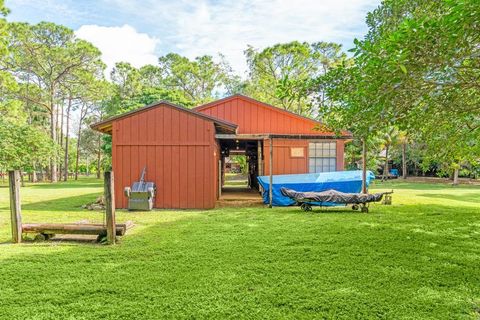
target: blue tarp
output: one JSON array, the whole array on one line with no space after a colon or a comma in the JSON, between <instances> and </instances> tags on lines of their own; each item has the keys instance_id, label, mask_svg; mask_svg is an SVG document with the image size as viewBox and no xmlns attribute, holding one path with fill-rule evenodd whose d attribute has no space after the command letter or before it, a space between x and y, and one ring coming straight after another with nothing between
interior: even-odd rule
<instances>
[{"instance_id":1,"label":"blue tarp","mask_svg":"<svg viewBox=\"0 0 480 320\"><path fill-rule=\"evenodd\" d=\"M318 192L325 191L331 189L346 193L357 193L361 192L362 184L362 171L337 171L333 172L304 174L276 175L273 176L273 186L272 190L273 198L272 204L275 206L286 206L293 205L295 201L287 197L283 196L280 189L284 187L301 192L311 191ZM257 178L263 189L263 203L269 204L269 176L259 176ZM371 181L376 178L371 171L367 171L367 187ZM322 203L323 206L336 205L333 203Z\"/></svg>"}]
</instances>

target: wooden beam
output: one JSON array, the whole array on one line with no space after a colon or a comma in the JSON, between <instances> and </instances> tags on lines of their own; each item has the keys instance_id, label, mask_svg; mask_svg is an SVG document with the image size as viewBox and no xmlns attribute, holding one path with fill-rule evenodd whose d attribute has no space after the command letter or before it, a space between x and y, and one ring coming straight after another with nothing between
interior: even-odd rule
<instances>
[{"instance_id":1,"label":"wooden beam","mask_svg":"<svg viewBox=\"0 0 480 320\"><path fill-rule=\"evenodd\" d=\"M114 186L114 175L113 171L108 171L104 173L104 192L105 196L106 218L107 240L107 244L115 244L116 238L116 234L115 211Z\"/></svg>"},{"instance_id":2,"label":"wooden beam","mask_svg":"<svg viewBox=\"0 0 480 320\"><path fill-rule=\"evenodd\" d=\"M38 223L34 223L30 224L23 224L23 233L34 233L57 234L71 234L94 235L99 235L107 233L107 229L105 225L101 224L90 224L82 223L60 224ZM116 224L115 230L117 236L123 236L126 232L129 229L134 225L130 222L122 224Z\"/></svg>"},{"instance_id":3,"label":"wooden beam","mask_svg":"<svg viewBox=\"0 0 480 320\"><path fill-rule=\"evenodd\" d=\"M263 141L259 140L257 142L257 151L258 169L258 175L261 176L263 175L263 153L262 142Z\"/></svg>"},{"instance_id":4,"label":"wooden beam","mask_svg":"<svg viewBox=\"0 0 480 320\"><path fill-rule=\"evenodd\" d=\"M306 140L348 140L352 139L352 136L344 136L326 135L322 135L302 134L270 134L269 137L274 138L281 139L285 139Z\"/></svg>"},{"instance_id":5,"label":"wooden beam","mask_svg":"<svg viewBox=\"0 0 480 320\"><path fill-rule=\"evenodd\" d=\"M273 207L272 203L273 199L273 189L272 191L273 185L273 138L270 138L269 145L270 156L269 163L269 207L271 208Z\"/></svg>"},{"instance_id":6,"label":"wooden beam","mask_svg":"<svg viewBox=\"0 0 480 320\"><path fill-rule=\"evenodd\" d=\"M306 140L351 140L353 136L344 136L322 135L300 134L216 134L215 138L219 139L236 140L261 140L273 138L283 139Z\"/></svg>"},{"instance_id":7,"label":"wooden beam","mask_svg":"<svg viewBox=\"0 0 480 320\"><path fill-rule=\"evenodd\" d=\"M15 243L21 243L22 237L21 205L20 196L20 186L21 180L19 170L9 171L9 183L10 203L11 219L12 241Z\"/></svg>"},{"instance_id":8,"label":"wooden beam","mask_svg":"<svg viewBox=\"0 0 480 320\"><path fill-rule=\"evenodd\" d=\"M218 162L218 196L220 199L222 192L222 177L223 179L222 172L222 159L219 159Z\"/></svg>"},{"instance_id":9,"label":"wooden beam","mask_svg":"<svg viewBox=\"0 0 480 320\"><path fill-rule=\"evenodd\" d=\"M215 137L217 139L237 140L259 140L268 139L270 135L260 134L216 134Z\"/></svg>"}]
</instances>

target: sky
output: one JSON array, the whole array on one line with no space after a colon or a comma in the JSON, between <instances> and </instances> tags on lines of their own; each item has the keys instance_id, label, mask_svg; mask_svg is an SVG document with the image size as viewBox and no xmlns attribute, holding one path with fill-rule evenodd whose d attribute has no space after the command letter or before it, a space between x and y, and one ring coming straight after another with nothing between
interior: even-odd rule
<instances>
[{"instance_id":1,"label":"sky","mask_svg":"<svg viewBox=\"0 0 480 320\"><path fill-rule=\"evenodd\" d=\"M221 52L237 73L244 76L247 68L243 52L249 44L258 50L278 43L290 42L294 40L311 42L324 41L341 43L346 51L352 47L354 38L362 38L366 31L365 17L368 12L373 10L380 4L380 0L258 0L254 1L238 0L175 0L171 1L161 0L6 0L6 5L11 11L6 20L34 23L49 21L64 25L74 30L78 37L90 41L102 51L102 58L110 70L116 62L126 61L137 67L148 64L156 64L158 57L173 52L186 56L191 59L203 55L211 55L215 57Z\"/></svg>"}]
</instances>

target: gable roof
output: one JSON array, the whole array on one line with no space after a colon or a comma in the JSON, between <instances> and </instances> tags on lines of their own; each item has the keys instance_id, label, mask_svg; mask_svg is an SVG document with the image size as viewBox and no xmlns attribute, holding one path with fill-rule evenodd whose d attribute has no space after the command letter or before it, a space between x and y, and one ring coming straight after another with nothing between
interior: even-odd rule
<instances>
[{"instance_id":1,"label":"gable roof","mask_svg":"<svg viewBox=\"0 0 480 320\"><path fill-rule=\"evenodd\" d=\"M223 132L230 133L235 133L236 131L237 125L224 120L220 119L198 112L194 110L183 107L164 100L161 100L137 109L121 114L117 115L93 124L90 127L95 130L104 133L111 134L112 128L112 123L117 120L125 118L135 114L148 111L161 106L167 106L193 115L200 118L213 122L218 129Z\"/></svg>"},{"instance_id":2,"label":"gable roof","mask_svg":"<svg viewBox=\"0 0 480 320\"><path fill-rule=\"evenodd\" d=\"M267 109L284 115L289 117L303 121L307 121L315 125L319 126L326 127L324 123L321 121L309 118L281 108L272 105L241 94L235 94L230 96L201 105L192 109L196 111L201 112L218 105L232 100L239 99L249 102L256 106L260 106ZM344 137L353 137L352 133L346 130L342 130L340 134Z\"/></svg>"}]
</instances>

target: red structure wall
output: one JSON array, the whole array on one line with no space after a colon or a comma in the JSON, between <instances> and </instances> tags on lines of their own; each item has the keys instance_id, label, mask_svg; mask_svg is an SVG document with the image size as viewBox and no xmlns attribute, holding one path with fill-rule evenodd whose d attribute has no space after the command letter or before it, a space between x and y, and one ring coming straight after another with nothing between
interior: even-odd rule
<instances>
[{"instance_id":1,"label":"red structure wall","mask_svg":"<svg viewBox=\"0 0 480 320\"><path fill-rule=\"evenodd\" d=\"M115 199L117 208L126 208L128 200L123 193L123 188L139 180L141 171L145 165L147 169L146 181L155 181L157 188L157 195L155 201L155 208L214 208L217 195L218 182L216 166L217 153L216 142L214 138L215 130L213 122L207 120L165 104L160 107L148 109L114 121L112 129L112 166L115 173Z\"/></svg>"},{"instance_id":2,"label":"red structure wall","mask_svg":"<svg viewBox=\"0 0 480 320\"><path fill-rule=\"evenodd\" d=\"M241 95L237 95L223 99L195 108L196 111L221 119L234 123L238 125L237 134L300 134L318 136L321 141L330 141L323 138L330 137L335 141L334 137L334 133L325 130L319 122L292 113ZM309 169L308 162L309 157L308 148L309 140L283 139L274 139L273 174L291 174L308 173ZM344 170L344 140L336 139L337 147L337 153L336 166L338 171ZM264 174L269 174L269 140L265 140L263 149L264 159ZM292 147L304 147L304 157L292 157L290 151Z\"/></svg>"},{"instance_id":3,"label":"red structure wall","mask_svg":"<svg viewBox=\"0 0 480 320\"><path fill-rule=\"evenodd\" d=\"M193 110L234 123L238 125L237 134L304 134L324 136L327 135L333 136L333 133L323 130L314 130L319 127L320 123L311 119L297 115L279 108L272 106L242 95L236 95L197 107Z\"/></svg>"}]
</instances>

